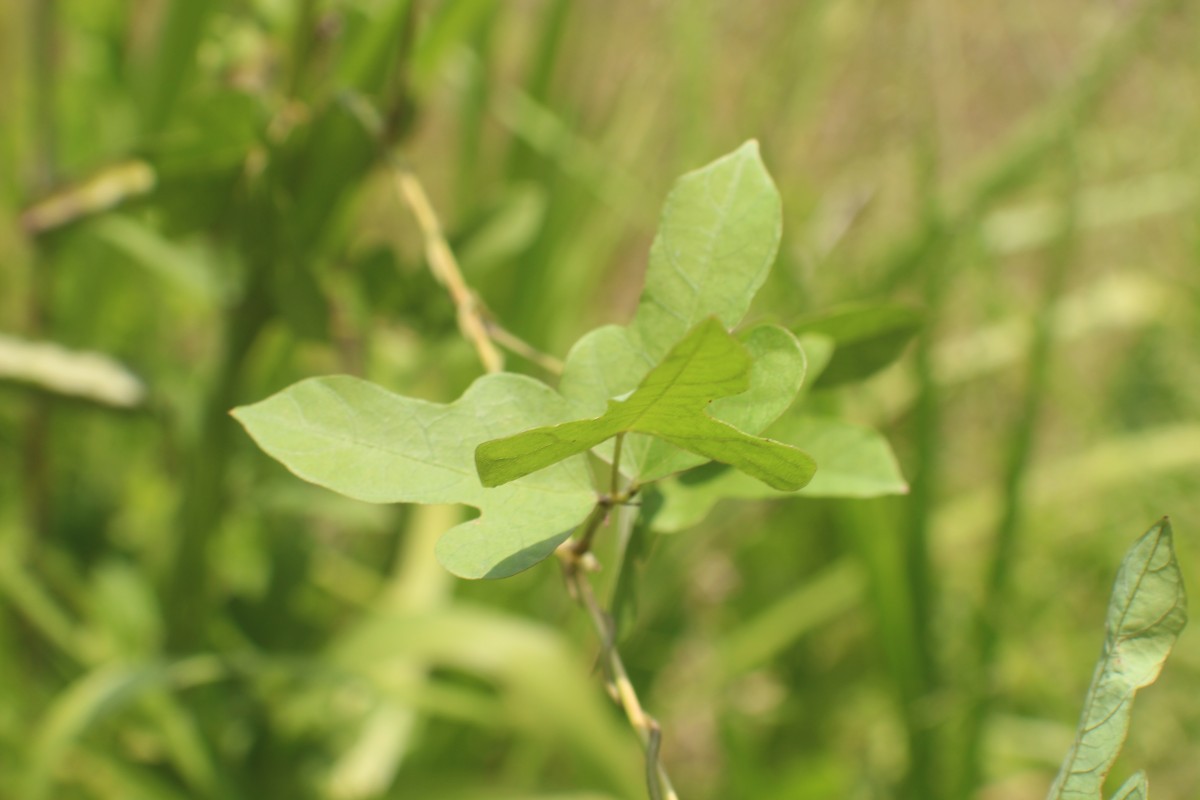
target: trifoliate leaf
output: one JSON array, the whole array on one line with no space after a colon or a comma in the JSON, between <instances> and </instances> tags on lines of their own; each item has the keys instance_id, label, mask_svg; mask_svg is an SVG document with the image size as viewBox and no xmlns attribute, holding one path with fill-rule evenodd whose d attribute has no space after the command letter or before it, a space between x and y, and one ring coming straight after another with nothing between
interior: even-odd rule
<instances>
[{"instance_id":1,"label":"trifoliate leaf","mask_svg":"<svg viewBox=\"0 0 1200 800\"><path fill-rule=\"evenodd\" d=\"M476 450L476 463L485 486L498 486L585 451L621 433L645 433L705 458L727 463L780 490L795 490L809 482L816 467L809 455L793 447L748 435L706 414L710 401L747 391L752 360L745 348L712 317L700 323L666 355L627 399L609 401L606 412L597 418L544 427L485 443Z\"/></svg>"},{"instance_id":2,"label":"trifoliate leaf","mask_svg":"<svg viewBox=\"0 0 1200 800\"><path fill-rule=\"evenodd\" d=\"M555 392L532 378L502 373L478 378L457 402L445 405L402 397L366 381L344 375L305 380L254 405L238 408L233 412L261 448L301 478L349 496L370 502L461 503L479 508L481 515L446 532L435 549L439 560L449 571L466 578L501 578L520 572L551 554L594 507L596 496L585 461L579 458L562 460L551 468L499 488L483 488L473 465L475 448L481 442L568 417L566 403Z\"/></svg>"}]
</instances>

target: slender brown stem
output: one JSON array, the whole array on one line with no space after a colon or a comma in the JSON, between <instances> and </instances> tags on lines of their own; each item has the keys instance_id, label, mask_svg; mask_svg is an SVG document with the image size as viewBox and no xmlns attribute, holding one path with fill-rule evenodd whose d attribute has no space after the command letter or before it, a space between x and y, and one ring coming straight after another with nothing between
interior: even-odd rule
<instances>
[{"instance_id":1,"label":"slender brown stem","mask_svg":"<svg viewBox=\"0 0 1200 800\"><path fill-rule=\"evenodd\" d=\"M520 356L537 365L552 375L559 376L563 375L564 363L560 360L539 350L510 332L489 316L485 316L484 320L486 329L493 341L515 354Z\"/></svg>"},{"instance_id":2,"label":"slender brown stem","mask_svg":"<svg viewBox=\"0 0 1200 800\"><path fill-rule=\"evenodd\" d=\"M592 513L581 526L580 534L573 540L557 550L570 594L585 608L601 641L601 656L610 685L610 693L624 711L628 720L642 742L646 753L647 784L651 800L679 800L668 774L659 757L662 735L660 724L646 712L629 677L616 643L615 626L611 616L603 609L586 574L595 568L590 548L595 536L613 506L627 502L638 490L636 483L622 490L620 486L620 461L624 435L620 433L615 439L611 475L610 494L600 499Z\"/></svg>"},{"instance_id":3,"label":"slender brown stem","mask_svg":"<svg viewBox=\"0 0 1200 800\"><path fill-rule=\"evenodd\" d=\"M457 261L446 240L437 216L421 182L409 168L398 164L394 169L394 178L397 191L412 211L423 236L426 258L433 275L447 290L456 308L459 327L463 334L474 347L486 372L500 372L504 365L503 356L495 346L483 316L481 305L463 278Z\"/></svg>"},{"instance_id":4,"label":"slender brown stem","mask_svg":"<svg viewBox=\"0 0 1200 800\"><path fill-rule=\"evenodd\" d=\"M587 612L602 643L602 659L614 690L615 699L623 710L631 726L638 735L646 751L648 788L652 799L678 800L678 796L660 759L661 729L658 722L646 712L630 679L616 644L611 618L601 606L580 562L580 557L573 553L573 548L560 548L558 552L570 592Z\"/></svg>"},{"instance_id":5,"label":"slender brown stem","mask_svg":"<svg viewBox=\"0 0 1200 800\"><path fill-rule=\"evenodd\" d=\"M615 627L610 616L601 605L586 574L599 568L590 548L595 536L606 520L612 507L628 502L640 488L634 483L622 490L620 484L620 461L623 439L621 434L615 438L609 493L598 498L596 505L581 525L577 536L563 543L557 550L569 594L587 611L601 642L601 658L611 685L611 693L645 748L648 792L651 800L680 800L658 755L663 734L658 722L645 712L616 645ZM486 370L494 373L503 369L503 361L493 342L499 342L526 357L537 352L492 321L464 279L422 185L411 170L398 165L394 172L397 190L412 210L424 237L426 257L435 276L446 288L457 309L460 331L474 346ZM561 363L554 360L541 364L552 372L561 373ZM528 352L522 352L512 346L515 341Z\"/></svg>"}]
</instances>

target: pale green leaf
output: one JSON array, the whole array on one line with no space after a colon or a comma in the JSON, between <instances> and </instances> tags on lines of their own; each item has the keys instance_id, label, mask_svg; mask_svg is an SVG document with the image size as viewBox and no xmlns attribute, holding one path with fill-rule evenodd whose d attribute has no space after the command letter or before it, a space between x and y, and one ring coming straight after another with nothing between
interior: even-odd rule
<instances>
[{"instance_id":1,"label":"pale green leaf","mask_svg":"<svg viewBox=\"0 0 1200 800\"><path fill-rule=\"evenodd\" d=\"M689 330L705 318L714 315L729 329L739 324L754 297L767 275L777 253L782 224L780 197L763 165L756 141L749 141L728 155L679 178L668 197L650 254L645 286L633 323L627 328L608 326L583 337L568 355L560 388L582 417L602 412L607 401L634 389L653 365Z\"/></svg>"},{"instance_id":2,"label":"pale green leaf","mask_svg":"<svg viewBox=\"0 0 1200 800\"><path fill-rule=\"evenodd\" d=\"M1171 525L1165 517L1138 540L1126 555L1119 569L1111 597L1106 625L1106 641L1087 695L1075 740L1048 795L1049 800L1101 800L1103 783L1127 735L1135 692L1155 681L1186 622L1186 603L1181 574L1174 553ZM1117 796L1138 797L1138 784L1127 784Z\"/></svg>"},{"instance_id":3,"label":"pale green leaf","mask_svg":"<svg viewBox=\"0 0 1200 800\"><path fill-rule=\"evenodd\" d=\"M1144 772L1138 771L1127 780L1118 790L1113 796L1112 800L1148 800L1148 782Z\"/></svg>"},{"instance_id":4,"label":"pale green leaf","mask_svg":"<svg viewBox=\"0 0 1200 800\"><path fill-rule=\"evenodd\" d=\"M473 465L475 447L481 442L568 417L566 403L555 392L534 379L503 373L480 377L457 402L446 405L402 397L361 379L339 376L305 380L257 404L236 409L234 414L262 448L302 479L367 502L461 503L480 509L481 516L454 527L439 540L436 551L439 560L449 571L466 578L500 578L522 571L548 556L592 510L596 497L584 459L573 459L501 488L483 488Z\"/></svg>"},{"instance_id":5,"label":"pale green leaf","mask_svg":"<svg viewBox=\"0 0 1200 800\"><path fill-rule=\"evenodd\" d=\"M727 463L781 490L795 490L808 482L816 467L809 456L796 448L746 434L704 413L711 400L747 391L752 360L745 348L712 317L697 325L642 382L629 398L609 401L606 412L597 418L544 427L485 443L476 452L477 469L485 485L498 486L585 451L621 433L646 433L702 457Z\"/></svg>"},{"instance_id":6,"label":"pale green leaf","mask_svg":"<svg viewBox=\"0 0 1200 800\"><path fill-rule=\"evenodd\" d=\"M767 276L775 258L781 234L782 218L780 197L762 161L757 142L752 140L707 166L680 177L665 203L659 230L652 246L644 291L633 324L649 354L656 359L702 319L714 315L729 329L738 324Z\"/></svg>"},{"instance_id":7,"label":"pale green leaf","mask_svg":"<svg viewBox=\"0 0 1200 800\"><path fill-rule=\"evenodd\" d=\"M811 497L865 498L906 493L908 489L887 440L875 430L831 418L788 415L767 429L766 435L773 439L794 444L812 455L819 468L812 480L796 494ZM722 498L753 499L785 498L796 495L775 490L734 471L712 464L655 485L659 494L655 505L648 509L651 527L662 532L673 532L693 526L701 521Z\"/></svg>"}]
</instances>

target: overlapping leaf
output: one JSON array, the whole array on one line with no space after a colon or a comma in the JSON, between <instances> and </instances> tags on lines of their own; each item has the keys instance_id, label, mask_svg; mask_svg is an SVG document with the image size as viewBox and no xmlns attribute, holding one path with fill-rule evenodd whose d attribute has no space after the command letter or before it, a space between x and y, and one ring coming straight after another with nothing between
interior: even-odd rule
<instances>
[{"instance_id":1,"label":"overlapping leaf","mask_svg":"<svg viewBox=\"0 0 1200 800\"><path fill-rule=\"evenodd\" d=\"M756 141L749 141L733 152L703 168L684 175L676 183L665 204L659 229L651 249L645 287L633 324L644 348L656 361L693 326L708 316L716 316L727 329L738 325L771 269L781 236L782 218L780 197L761 159Z\"/></svg>"},{"instance_id":2,"label":"overlapping leaf","mask_svg":"<svg viewBox=\"0 0 1200 800\"><path fill-rule=\"evenodd\" d=\"M1168 519L1164 518L1139 539L1125 556L1116 579L1109 606L1104 647L1085 701L1076 737L1048 796L1049 800L1101 800L1103 784L1127 735L1135 692L1155 681L1186 622L1186 603L1181 573L1173 549L1173 533ZM1146 797L1145 780L1133 778L1118 791L1117 798Z\"/></svg>"},{"instance_id":3,"label":"overlapping leaf","mask_svg":"<svg viewBox=\"0 0 1200 800\"><path fill-rule=\"evenodd\" d=\"M571 458L527 478L498 488L483 488L476 474L473 454L478 443L567 417L567 405L557 393L531 378L503 373L480 378L454 403L444 405L403 397L360 379L338 376L306 380L256 404L233 411L260 447L301 478L349 496L371 502L461 503L479 508L481 516L449 530L436 545L438 559L449 571L466 578L500 578L522 571L549 555L589 513L596 499L585 461Z\"/></svg>"},{"instance_id":4,"label":"overlapping leaf","mask_svg":"<svg viewBox=\"0 0 1200 800\"><path fill-rule=\"evenodd\" d=\"M540 428L482 444L476 452L476 463L484 486L498 486L547 467L573 455L580 454L623 432L648 434L701 457L729 464L779 490L795 490L809 482L816 467L810 456L793 447L749 435L705 413L711 400L743 393L749 388L751 356L713 317L696 326L645 378L629 398L609 401L606 412L599 417Z\"/></svg>"},{"instance_id":5,"label":"overlapping leaf","mask_svg":"<svg viewBox=\"0 0 1200 800\"><path fill-rule=\"evenodd\" d=\"M778 248L782 220L779 196L761 160L756 142L750 141L726 156L679 179L666 202L658 234L651 250L645 288L631 326L604 326L582 337L568 354L560 390L581 418L602 415L609 400L631 392L677 340L706 317L716 316L727 329L739 324L768 273ZM755 360L745 398L754 397L754 402L718 401L712 409L713 416L749 433L758 433L790 406L804 378L805 360L796 338L776 326L763 326L739 336ZM703 460L655 440L632 436L622 452L623 471L631 477L647 481L698 464Z\"/></svg>"},{"instance_id":6,"label":"overlapping leaf","mask_svg":"<svg viewBox=\"0 0 1200 800\"><path fill-rule=\"evenodd\" d=\"M819 468L811 482L798 492L798 496L821 497L865 498L906 493L908 489L889 445L882 435L872 429L830 418L790 414L766 429L766 435L773 439L794 444L813 456ZM679 531L698 524L722 498L762 499L791 497L795 494L775 490L736 471L712 464L656 484L657 496L655 503L647 503L648 522L654 529L664 532Z\"/></svg>"},{"instance_id":7,"label":"overlapping leaf","mask_svg":"<svg viewBox=\"0 0 1200 800\"><path fill-rule=\"evenodd\" d=\"M830 338L835 346L831 359L816 382L820 387L828 387L863 379L870 376L895 360L920 328L921 314L907 306L887 305L857 306L838 309L803 320L792 327L797 334L820 334Z\"/></svg>"}]
</instances>

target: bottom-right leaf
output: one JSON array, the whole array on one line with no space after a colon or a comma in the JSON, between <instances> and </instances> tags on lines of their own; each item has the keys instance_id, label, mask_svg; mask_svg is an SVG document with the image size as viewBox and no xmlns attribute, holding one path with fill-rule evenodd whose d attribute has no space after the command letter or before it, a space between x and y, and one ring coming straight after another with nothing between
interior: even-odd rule
<instances>
[{"instance_id":1,"label":"bottom-right leaf","mask_svg":"<svg viewBox=\"0 0 1200 800\"><path fill-rule=\"evenodd\" d=\"M1138 771L1127 780L1113 796L1113 800L1147 800L1148 796L1148 785L1146 776L1144 772Z\"/></svg>"},{"instance_id":2,"label":"bottom-right leaf","mask_svg":"<svg viewBox=\"0 0 1200 800\"><path fill-rule=\"evenodd\" d=\"M1103 783L1126 739L1135 692L1156 680L1169 653L1186 623L1186 603L1182 577L1175 557L1170 520L1163 518L1135 543L1122 561L1109 603L1104 648L1087 695L1076 738L1048 795L1049 800L1101 800ZM1147 795L1145 776L1139 773L1125 783L1113 800L1144 800Z\"/></svg>"}]
</instances>

